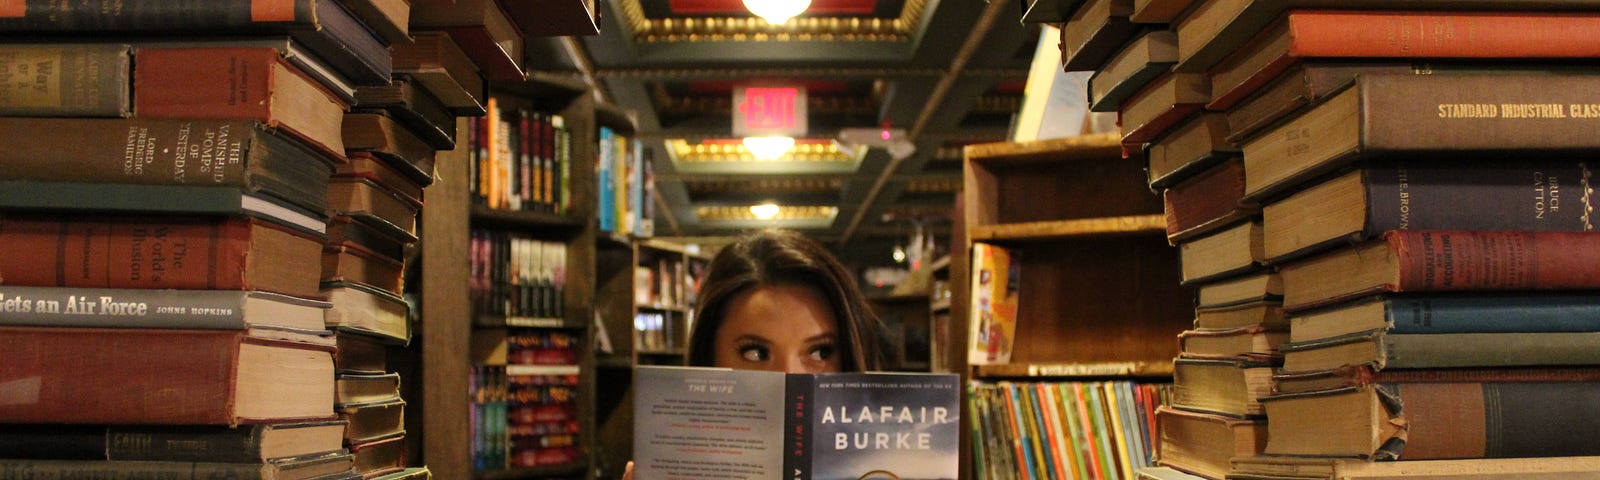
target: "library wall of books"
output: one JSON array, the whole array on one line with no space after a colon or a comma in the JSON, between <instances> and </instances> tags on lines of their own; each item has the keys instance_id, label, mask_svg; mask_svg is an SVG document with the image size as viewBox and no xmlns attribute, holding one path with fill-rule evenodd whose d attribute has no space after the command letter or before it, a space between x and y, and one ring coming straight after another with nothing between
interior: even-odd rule
<instances>
[{"instance_id":1,"label":"library wall of books","mask_svg":"<svg viewBox=\"0 0 1600 480\"><path fill-rule=\"evenodd\" d=\"M1600 480L1600 253L1588 156L1600 153L1600 0L0 0L0 480L46 479L1079 480ZM687 367L705 277L723 245L768 226L801 232L841 260L881 329L885 371L801 374ZM772 18L764 5L800 13Z\"/></svg>"}]
</instances>

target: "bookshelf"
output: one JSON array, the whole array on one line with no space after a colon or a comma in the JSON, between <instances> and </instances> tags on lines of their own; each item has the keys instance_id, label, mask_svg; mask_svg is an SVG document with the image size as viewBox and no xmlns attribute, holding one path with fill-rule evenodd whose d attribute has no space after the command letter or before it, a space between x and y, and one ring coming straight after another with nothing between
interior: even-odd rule
<instances>
[{"instance_id":1,"label":"bookshelf","mask_svg":"<svg viewBox=\"0 0 1600 480\"><path fill-rule=\"evenodd\" d=\"M868 300L874 311L890 330L891 337L895 340L894 344L895 350L890 357L890 369L898 371L914 371L927 372L931 367L930 343L931 333L931 324L930 295L926 293L909 293L873 297Z\"/></svg>"},{"instance_id":2,"label":"bookshelf","mask_svg":"<svg viewBox=\"0 0 1600 480\"><path fill-rule=\"evenodd\" d=\"M425 461L440 478L582 478L588 474L593 440L594 358L591 350L596 248L594 173L594 104L586 89L558 78L540 78L519 84L496 86L493 96L504 107L521 107L562 116L571 135L568 187L569 203L565 213L495 209L475 203L471 164L475 154L468 151L471 118L459 120L457 144L463 147L438 154L438 179L429 196L422 220L422 319L418 334L422 373L422 432ZM510 333L552 331L576 336L577 361L559 372L513 372L543 374L577 373L578 459L557 465L527 468L475 469L471 421L474 404L468 394L474 369L504 355L505 341L493 341ZM475 307L470 289L474 273L471 267L474 231L508 232L565 247L565 286L560 290L562 307L559 317L493 314Z\"/></svg>"},{"instance_id":3,"label":"bookshelf","mask_svg":"<svg viewBox=\"0 0 1600 480\"><path fill-rule=\"evenodd\" d=\"M709 264L710 256L688 246L655 239L637 239L626 243L604 242L596 269L600 284L596 299L598 318L610 338L611 352L597 354L600 404L597 409L598 437L596 468L607 476L620 474L626 462L632 459L633 399L633 367L639 365L683 365L686 361L690 329L693 324L696 280ZM649 270L649 276L642 275L641 269Z\"/></svg>"},{"instance_id":4,"label":"bookshelf","mask_svg":"<svg viewBox=\"0 0 1600 480\"><path fill-rule=\"evenodd\" d=\"M1087 391L1105 401L1126 402L1140 386L1127 383L1170 383L1178 345L1173 338L1192 323L1194 291L1179 285L1179 257L1166 242L1162 200L1148 190L1140 161L1122 158L1118 136L1103 134L1039 141L972 145L965 148L964 187L958 202L956 245L945 274L950 285L951 353L953 368L978 382L965 415L985 416L1004 401L993 393L1026 385ZM984 365L969 356L973 335L972 253L977 242L1000 246L1016 257L1019 287L1009 363ZM981 478L983 462L972 457L970 448L964 450L964 473ZM989 442L983 433L974 433L965 442ZM1067 408L1036 398L1046 408ZM1136 442L1125 444L1137 451Z\"/></svg>"}]
</instances>

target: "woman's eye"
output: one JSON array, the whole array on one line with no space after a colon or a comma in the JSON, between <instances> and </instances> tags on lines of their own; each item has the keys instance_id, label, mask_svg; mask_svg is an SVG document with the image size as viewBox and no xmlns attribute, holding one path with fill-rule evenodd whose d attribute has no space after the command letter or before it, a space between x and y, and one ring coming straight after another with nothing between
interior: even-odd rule
<instances>
[{"instance_id":1,"label":"woman's eye","mask_svg":"<svg viewBox=\"0 0 1600 480\"><path fill-rule=\"evenodd\" d=\"M835 347L831 345L816 346L811 350L810 355L814 361L829 361L835 354Z\"/></svg>"},{"instance_id":2,"label":"woman's eye","mask_svg":"<svg viewBox=\"0 0 1600 480\"><path fill-rule=\"evenodd\" d=\"M740 347L740 356L747 361L756 362L762 362L767 361L770 357L770 350L764 346L752 345Z\"/></svg>"}]
</instances>

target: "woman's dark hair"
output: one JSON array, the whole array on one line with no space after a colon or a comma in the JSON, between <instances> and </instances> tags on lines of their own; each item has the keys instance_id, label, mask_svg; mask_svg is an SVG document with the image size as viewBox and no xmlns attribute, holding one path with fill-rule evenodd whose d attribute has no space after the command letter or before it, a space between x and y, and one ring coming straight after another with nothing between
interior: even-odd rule
<instances>
[{"instance_id":1,"label":"woman's dark hair","mask_svg":"<svg viewBox=\"0 0 1600 480\"><path fill-rule=\"evenodd\" d=\"M759 286L782 284L814 286L826 297L832 309L840 336L841 370L846 371L881 370L886 365L883 327L848 271L821 245L795 232L778 229L766 229L742 235L736 242L725 247L714 257L702 282L697 311L689 346L688 361L691 366L712 366L715 360L714 339L725 318L727 308L731 300Z\"/></svg>"}]
</instances>

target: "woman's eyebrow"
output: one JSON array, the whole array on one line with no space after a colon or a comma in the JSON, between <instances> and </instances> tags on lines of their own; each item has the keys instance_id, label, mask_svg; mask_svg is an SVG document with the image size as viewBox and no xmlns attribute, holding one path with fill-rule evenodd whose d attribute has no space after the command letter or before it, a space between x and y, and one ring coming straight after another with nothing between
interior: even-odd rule
<instances>
[{"instance_id":1,"label":"woman's eyebrow","mask_svg":"<svg viewBox=\"0 0 1600 480\"><path fill-rule=\"evenodd\" d=\"M743 334L735 339L735 343L747 342L772 343L770 340L759 335L751 334Z\"/></svg>"},{"instance_id":2,"label":"woman's eyebrow","mask_svg":"<svg viewBox=\"0 0 1600 480\"><path fill-rule=\"evenodd\" d=\"M837 335L832 332L826 332L809 337L803 340L804 343L814 343L828 341L834 341L837 339Z\"/></svg>"}]
</instances>

